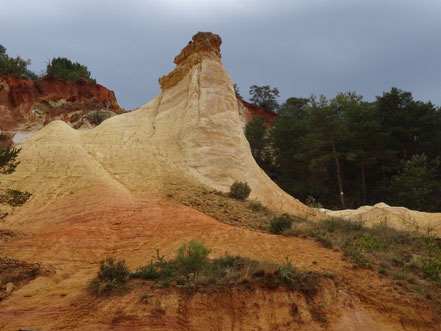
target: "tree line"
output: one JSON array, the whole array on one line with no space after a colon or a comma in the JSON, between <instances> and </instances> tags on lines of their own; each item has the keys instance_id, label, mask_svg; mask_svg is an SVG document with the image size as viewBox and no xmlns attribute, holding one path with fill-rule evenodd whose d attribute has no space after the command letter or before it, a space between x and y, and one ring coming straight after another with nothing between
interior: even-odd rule
<instances>
[{"instance_id":1,"label":"tree line","mask_svg":"<svg viewBox=\"0 0 441 331\"><path fill-rule=\"evenodd\" d=\"M14 58L9 56L6 52L6 48L0 44L0 75L12 75L16 77L21 77L35 81L36 80L43 77L54 77L65 80L74 82L81 78L96 83L95 79L91 77L91 73L87 68L87 67L77 62L73 62L65 57L52 58L46 66L46 70L39 75L29 69L27 66L31 64L31 60L25 60L18 56Z\"/></svg>"},{"instance_id":2,"label":"tree line","mask_svg":"<svg viewBox=\"0 0 441 331\"><path fill-rule=\"evenodd\" d=\"M425 211L441 211L441 169L440 165L441 149L441 109L436 107L432 103L415 100L411 93L394 87L378 96L374 102L366 102L361 95L354 92L339 93L333 99L328 99L323 96L306 98L289 98L281 106L277 104L278 90L265 86L258 86L254 85L250 88L251 102L257 105L279 114L268 129L262 117L254 117L246 127L246 136L250 144L253 155L257 162L278 185L290 194L303 201L317 201L327 208L333 209L356 208L363 205L370 205L380 202Z\"/></svg>"}]
</instances>

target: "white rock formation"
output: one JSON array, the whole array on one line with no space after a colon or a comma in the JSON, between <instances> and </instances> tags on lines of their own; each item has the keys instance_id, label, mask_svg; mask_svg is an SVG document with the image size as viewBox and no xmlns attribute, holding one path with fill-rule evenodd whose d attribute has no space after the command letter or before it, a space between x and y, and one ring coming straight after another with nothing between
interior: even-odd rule
<instances>
[{"instance_id":1,"label":"white rock formation","mask_svg":"<svg viewBox=\"0 0 441 331\"><path fill-rule=\"evenodd\" d=\"M110 118L94 129L87 131L76 131L63 122L55 121L36 133L23 144L20 156L21 163L16 172L1 179L2 186L7 185L33 193L33 203L39 206L59 196L72 194L84 190L94 190L105 199L130 201L174 178L188 177L219 190L227 191L234 180L247 181L252 189L251 195L270 207L302 215L307 213L307 207L281 190L258 166L253 159L248 142L245 138L232 82L220 59L220 37L210 33L198 33L174 60L177 66L170 74L159 79L163 93L138 110Z\"/></svg>"}]
</instances>

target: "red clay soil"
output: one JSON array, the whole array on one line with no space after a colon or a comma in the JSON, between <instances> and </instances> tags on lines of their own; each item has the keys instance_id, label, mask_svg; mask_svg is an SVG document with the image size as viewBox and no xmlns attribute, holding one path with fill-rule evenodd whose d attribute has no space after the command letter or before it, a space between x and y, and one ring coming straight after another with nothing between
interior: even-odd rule
<instances>
[{"instance_id":1,"label":"red clay soil","mask_svg":"<svg viewBox=\"0 0 441 331\"><path fill-rule=\"evenodd\" d=\"M240 103L245 107L245 113L244 111L246 123L250 122L254 116L262 116L264 119L267 126L269 126L274 119L275 119L277 115L273 112L259 107L253 104L249 103L245 101L240 98L237 98Z\"/></svg>"},{"instance_id":2,"label":"red clay soil","mask_svg":"<svg viewBox=\"0 0 441 331\"><path fill-rule=\"evenodd\" d=\"M0 243L0 255L18 260L40 264L47 270L53 270L31 281L0 302L0 330L30 329L47 330L90 330L101 329L124 330L284 330L301 328L307 330L326 328L333 330L391 330L436 329L439 325L439 317L427 301L420 296L405 291L392 280L370 270L356 269L338 252L324 248L312 240L265 234L242 229L222 223L193 209L153 195L133 203L119 203L97 194L89 193L60 197L53 203L33 212L24 206L22 211L6 219L0 229L12 231L17 234ZM336 283L329 279L322 281L323 288L316 297L310 299L297 292L290 292L281 288L273 290L245 285L228 289L190 293L177 289L152 289L145 286L136 286L126 294L96 298L85 290L97 272L100 260L108 256L126 260L131 270L147 264L158 248L167 258L171 258L178 247L190 239L200 240L212 249L211 257L219 257L226 252L259 260L267 260L283 263L287 257L299 268L328 272L336 275Z\"/></svg>"},{"instance_id":3,"label":"red clay soil","mask_svg":"<svg viewBox=\"0 0 441 331\"><path fill-rule=\"evenodd\" d=\"M121 113L122 111L118 105L114 92L98 84L83 79L73 82L63 80L51 77L43 78L36 81L32 81L24 78L19 78L8 75L0 75L0 142L4 145L11 145L10 137L3 132L8 131L12 131L16 130L25 131L30 130L35 123L42 121L43 126L49 123L55 118L70 122L69 113L76 111L86 112L91 110L106 109L115 113ZM58 105L53 103L61 100L64 101ZM35 114L35 108L38 108L39 114Z\"/></svg>"}]
</instances>

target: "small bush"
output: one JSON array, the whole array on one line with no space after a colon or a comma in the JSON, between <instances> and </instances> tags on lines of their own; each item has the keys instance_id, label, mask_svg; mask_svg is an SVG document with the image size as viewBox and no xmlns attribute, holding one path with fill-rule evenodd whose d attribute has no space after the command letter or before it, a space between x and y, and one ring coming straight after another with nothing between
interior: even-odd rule
<instances>
[{"instance_id":1,"label":"small bush","mask_svg":"<svg viewBox=\"0 0 441 331\"><path fill-rule=\"evenodd\" d=\"M139 269L138 268L136 272L131 274L130 277L133 278L149 279L152 280L156 279L160 277L160 273L155 267L152 260L151 263L145 267Z\"/></svg>"},{"instance_id":2,"label":"small bush","mask_svg":"<svg viewBox=\"0 0 441 331\"><path fill-rule=\"evenodd\" d=\"M129 277L130 272L127 268L124 260L116 262L113 257L109 257L102 261L101 260L100 269L96 277L91 283L90 288L94 293L99 294L110 291L126 283Z\"/></svg>"},{"instance_id":3,"label":"small bush","mask_svg":"<svg viewBox=\"0 0 441 331\"><path fill-rule=\"evenodd\" d=\"M437 244L434 236L430 236L422 241L422 245L425 251L425 256L421 256L419 259L420 266L425 276L429 279L436 281L441 279L441 248Z\"/></svg>"},{"instance_id":4,"label":"small bush","mask_svg":"<svg viewBox=\"0 0 441 331\"><path fill-rule=\"evenodd\" d=\"M219 263L222 268L232 267L235 263L237 259L234 257L227 254L223 257L220 257L219 259Z\"/></svg>"},{"instance_id":5,"label":"small bush","mask_svg":"<svg viewBox=\"0 0 441 331\"><path fill-rule=\"evenodd\" d=\"M22 149L12 148L0 148L0 174L4 174L6 175L11 174L13 173L20 162L21 161L16 161L16 159L21 150Z\"/></svg>"},{"instance_id":6,"label":"small bush","mask_svg":"<svg viewBox=\"0 0 441 331\"><path fill-rule=\"evenodd\" d=\"M368 268L370 264L369 261L363 253L362 249L356 248L346 248L344 251L345 255L349 256L351 259L352 263L353 263L363 268Z\"/></svg>"},{"instance_id":7,"label":"small bush","mask_svg":"<svg viewBox=\"0 0 441 331\"><path fill-rule=\"evenodd\" d=\"M308 196L308 198L306 200L306 204L311 208L316 208L318 209L323 208L322 204L319 203L314 197L310 196Z\"/></svg>"},{"instance_id":8,"label":"small bush","mask_svg":"<svg viewBox=\"0 0 441 331\"><path fill-rule=\"evenodd\" d=\"M0 196L0 202L4 202L14 207L21 206L29 199L32 194L28 192L24 191L24 192L18 190L12 189L7 189L6 193Z\"/></svg>"},{"instance_id":9,"label":"small bush","mask_svg":"<svg viewBox=\"0 0 441 331\"><path fill-rule=\"evenodd\" d=\"M250 200L249 203L249 207L254 211L260 211L263 207L262 203L260 201L256 200Z\"/></svg>"},{"instance_id":10,"label":"small bush","mask_svg":"<svg viewBox=\"0 0 441 331\"><path fill-rule=\"evenodd\" d=\"M300 237L305 238L309 237L312 229L313 225L307 222L297 222L292 225L291 229L287 230L283 232L284 235L289 236Z\"/></svg>"},{"instance_id":11,"label":"small bush","mask_svg":"<svg viewBox=\"0 0 441 331\"><path fill-rule=\"evenodd\" d=\"M287 230L291 228L293 222L291 218L287 215L281 215L281 216L273 218L270 222L270 230L269 228L270 233L275 234L282 234L284 230Z\"/></svg>"},{"instance_id":12,"label":"small bush","mask_svg":"<svg viewBox=\"0 0 441 331\"><path fill-rule=\"evenodd\" d=\"M204 244L196 241L197 240L192 240L188 243L183 245L178 249L177 254L177 262L179 267L186 273L192 273L196 274L203 268L206 263L206 259L211 250L204 246Z\"/></svg>"},{"instance_id":13,"label":"small bush","mask_svg":"<svg viewBox=\"0 0 441 331\"><path fill-rule=\"evenodd\" d=\"M242 200L243 200L247 199L251 191L251 189L247 182L244 182L236 181L231 185L230 189L229 196L235 199Z\"/></svg>"},{"instance_id":14,"label":"small bush","mask_svg":"<svg viewBox=\"0 0 441 331\"><path fill-rule=\"evenodd\" d=\"M364 234L360 241L361 245L365 250L370 251L378 250L382 248L382 246L379 240L378 236L369 234L370 233L365 233L367 234Z\"/></svg>"},{"instance_id":15,"label":"small bush","mask_svg":"<svg viewBox=\"0 0 441 331\"><path fill-rule=\"evenodd\" d=\"M280 268L278 273L278 277L281 282L286 286L293 290L297 290L307 295L313 296L317 293L318 289L318 274L311 272L301 271L297 269L293 266L291 261L287 259L287 261Z\"/></svg>"},{"instance_id":16,"label":"small bush","mask_svg":"<svg viewBox=\"0 0 441 331\"><path fill-rule=\"evenodd\" d=\"M92 124L96 125L97 126L102 123L105 119L107 119L105 115L104 114L100 112L95 110L96 111L91 111L85 116L88 121Z\"/></svg>"}]
</instances>

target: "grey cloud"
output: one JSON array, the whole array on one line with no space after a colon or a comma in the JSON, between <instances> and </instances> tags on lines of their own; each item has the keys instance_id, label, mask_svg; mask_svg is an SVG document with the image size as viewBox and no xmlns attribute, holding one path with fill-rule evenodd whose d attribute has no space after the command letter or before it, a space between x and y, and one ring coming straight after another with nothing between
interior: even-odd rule
<instances>
[{"instance_id":1,"label":"grey cloud","mask_svg":"<svg viewBox=\"0 0 441 331\"><path fill-rule=\"evenodd\" d=\"M206 1L187 0L184 6L172 6L178 0L156 1L65 1L45 0L39 1L1 0L0 5L0 43L7 47L9 54L32 59L32 69L39 72L51 57L64 56L87 65L99 83L114 90L121 106L133 109L149 101L160 92L157 79L174 68L173 59L197 31L213 31L223 38L222 53L224 65L245 96L251 84L268 84L278 87L281 92L281 101L291 96L305 96L322 93L332 98L339 91L354 90L371 100L392 86L411 91L415 98L441 105L441 46L439 42L441 3L435 0L409 1L398 0L380 1L317 1L225 1L220 4L208 6Z\"/></svg>"}]
</instances>

